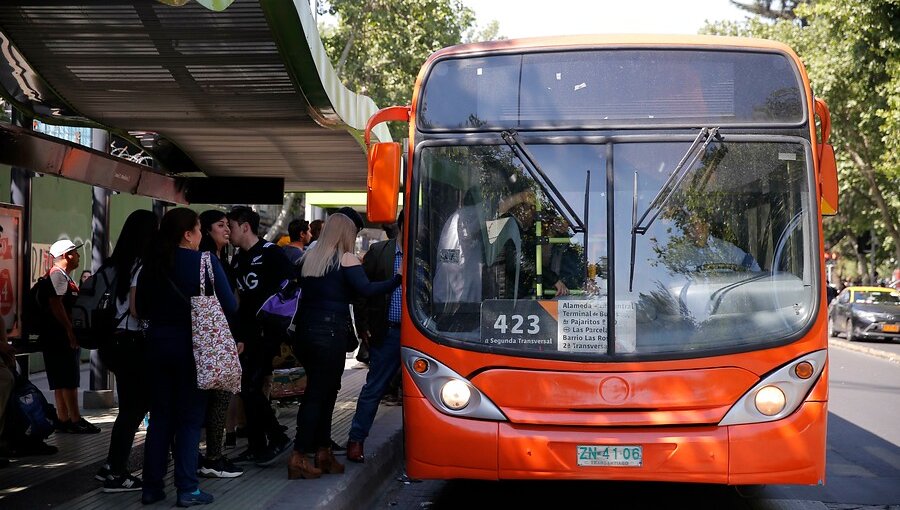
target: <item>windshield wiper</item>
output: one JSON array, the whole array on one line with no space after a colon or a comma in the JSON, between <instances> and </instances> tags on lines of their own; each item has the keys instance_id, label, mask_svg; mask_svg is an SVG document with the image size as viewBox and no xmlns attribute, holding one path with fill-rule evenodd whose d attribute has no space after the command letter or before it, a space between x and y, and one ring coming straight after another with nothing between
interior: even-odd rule
<instances>
[{"instance_id":1,"label":"windshield wiper","mask_svg":"<svg viewBox=\"0 0 900 510\"><path fill-rule=\"evenodd\" d=\"M638 194L637 171L634 176L631 240L630 272L629 279L629 292L633 292L633 283L635 259L636 236L645 234L662 211L664 207L669 201L713 139L718 137L718 127L709 128L703 127L683 157L665 182L659 189L656 195L638 220L634 221L637 214L637 202ZM644 221L654 208L655 212L649 219L646 225L643 225ZM689 164L684 163L691 157ZM677 178L675 184L671 182Z\"/></svg>"},{"instance_id":2,"label":"windshield wiper","mask_svg":"<svg viewBox=\"0 0 900 510\"><path fill-rule=\"evenodd\" d=\"M518 133L513 130L501 132L501 136L516 156L524 165L532 179L537 183L559 213L575 233L586 233L586 227L582 220L544 172L521 140Z\"/></svg>"}]
</instances>

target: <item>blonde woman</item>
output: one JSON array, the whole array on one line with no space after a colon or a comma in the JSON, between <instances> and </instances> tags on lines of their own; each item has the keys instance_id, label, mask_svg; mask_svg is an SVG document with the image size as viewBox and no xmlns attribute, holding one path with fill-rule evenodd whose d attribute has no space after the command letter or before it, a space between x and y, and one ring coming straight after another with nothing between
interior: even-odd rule
<instances>
[{"instance_id":1,"label":"blonde woman","mask_svg":"<svg viewBox=\"0 0 900 510\"><path fill-rule=\"evenodd\" d=\"M351 331L349 311L349 304L360 296L368 297L391 292L400 284L400 275L382 282L369 282L358 258L354 253L356 237L364 225L362 218L353 209L345 207L328 218L316 245L309 249L300 260L302 296L294 348L306 367L307 385L297 419L297 431L292 454L288 466L289 479L304 478L317 478L323 474L341 474L345 467L336 460L330 447L332 416L344 366L347 338Z\"/></svg>"}]
</instances>

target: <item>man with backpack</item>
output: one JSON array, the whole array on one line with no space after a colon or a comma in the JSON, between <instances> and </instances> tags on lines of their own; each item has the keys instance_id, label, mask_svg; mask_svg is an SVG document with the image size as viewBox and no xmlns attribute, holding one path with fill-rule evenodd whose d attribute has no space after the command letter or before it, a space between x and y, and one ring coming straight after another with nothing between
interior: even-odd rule
<instances>
[{"instance_id":1,"label":"man with backpack","mask_svg":"<svg viewBox=\"0 0 900 510\"><path fill-rule=\"evenodd\" d=\"M264 467L272 464L290 448L291 442L276 418L269 399L263 390L267 378L272 372L272 361L282 343L286 338L286 332L264 331L257 319L257 312L267 299L280 290L283 282L294 277L295 270L282 249L275 244L261 239L258 234L259 215L248 207L237 207L227 214L230 230L229 242L240 250L233 258L233 267L237 282L239 298L238 319L235 334L240 350L243 343L243 351L241 355L242 373L241 393L247 421L248 449L235 459L236 463L252 462Z\"/></svg>"},{"instance_id":2,"label":"man with backpack","mask_svg":"<svg viewBox=\"0 0 900 510\"><path fill-rule=\"evenodd\" d=\"M80 434L100 433L100 429L83 418L80 414L77 391L80 384L80 350L71 321L71 311L78 294L78 287L69 275L78 267L80 260L79 247L66 238L52 244L49 251L54 261L43 285L43 291L38 293L39 304L43 312L40 322L40 342L43 353L49 387L54 393L57 411L59 431Z\"/></svg>"}]
</instances>

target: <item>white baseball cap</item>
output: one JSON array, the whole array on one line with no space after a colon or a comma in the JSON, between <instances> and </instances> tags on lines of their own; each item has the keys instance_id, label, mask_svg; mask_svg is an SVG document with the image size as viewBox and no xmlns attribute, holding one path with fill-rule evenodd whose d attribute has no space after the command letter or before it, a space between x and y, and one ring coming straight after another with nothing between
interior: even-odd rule
<instances>
[{"instance_id":1,"label":"white baseball cap","mask_svg":"<svg viewBox=\"0 0 900 510\"><path fill-rule=\"evenodd\" d=\"M83 244L76 245L71 241L67 239L63 239L55 242L50 246L49 252L53 258L57 258L73 250L80 248Z\"/></svg>"}]
</instances>

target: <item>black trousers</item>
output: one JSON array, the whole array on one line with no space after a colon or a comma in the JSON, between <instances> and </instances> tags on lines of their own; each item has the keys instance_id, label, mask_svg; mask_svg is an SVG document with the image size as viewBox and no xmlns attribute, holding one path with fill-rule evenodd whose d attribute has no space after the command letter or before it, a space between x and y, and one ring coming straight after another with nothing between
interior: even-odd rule
<instances>
[{"instance_id":1,"label":"black trousers","mask_svg":"<svg viewBox=\"0 0 900 510\"><path fill-rule=\"evenodd\" d=\"M285 436L271 406L271 402L263 390L266 379L272 372L272 363L275 353L274 347L269 344L265 336L257 336L257 341L245 342L245 349L240 358L242 367L242 378L240 395L243 401L246 418L246 428L248 436L248 448L252 451L260 451L267 447L268 442Z\"/></svg>"},{"instance_id":2,"label":"black trousers","mask_svg":"<svg viewBox=\"0 0 900 510\"><path fill-rule=\"evenodd\" d=\"M332 418L346 358L347 335L349 334L349 324L347 314L320 312L302 315L294 347L295 351L301 353L300 357L306 371L307 385L297 417L297 432L293 449L302 453L314 453L317 449L330 447Z\"/></svg>"},{"instance_id":3,"label":"black trousers","mask_svg":"<svg viewBox=\"0 0 900 510\"><path fill-rule=\"evenodd\" d=\"M142 333L123 330L117 330L108 343L102 346L99 351L102 361L116 376L116 385L119 403L119 410L111 434L107 461L113 474L122 475L128 473L128 461L137 429L149 409L148 379L146 369L146 359L145 342Z\"/></svg>"}]
</instances>

